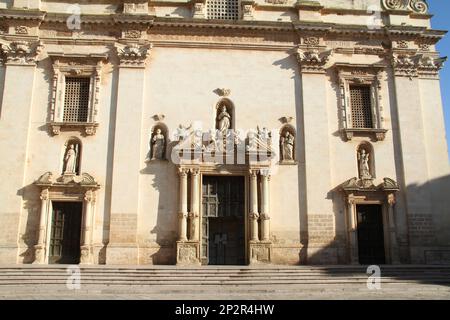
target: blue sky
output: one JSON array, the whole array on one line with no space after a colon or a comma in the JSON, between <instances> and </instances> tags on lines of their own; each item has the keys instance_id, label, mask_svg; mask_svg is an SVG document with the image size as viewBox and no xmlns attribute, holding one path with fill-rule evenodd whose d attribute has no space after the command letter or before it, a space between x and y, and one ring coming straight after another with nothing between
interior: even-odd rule
<instances>
[{"instance_id":1,"label":"blue sky","mask_svg":"<svg viewBox=\"0 0 450 320\"><path fill-rule=\"evenodd\" d=\"M446 127L447 139L447 143L449 143L450 133L450 62L450 32L438 45L438 49L443 57L448 55L449 59L441 72L441 85L444 108ZM432 19L432 25L433 29L450 30L450 0L427 0L430 7L430 13L435 15Z\"/></svg>"}]
</instances>

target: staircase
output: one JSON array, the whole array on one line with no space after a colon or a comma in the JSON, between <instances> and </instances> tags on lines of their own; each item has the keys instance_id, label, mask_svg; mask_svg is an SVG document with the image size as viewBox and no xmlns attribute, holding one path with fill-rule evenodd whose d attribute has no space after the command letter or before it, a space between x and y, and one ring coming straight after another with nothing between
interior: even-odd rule
<instances>
[{"instance_id":1,"label":"staircase","mask_svg":"<svg viewBox=\"0 0 450 320\"><path fill-rule=\"evenodd\" d=\"M381 290L369 290L367 286L368 277L365 266L302 266L218 267L182 268L171 266L80 266L80 289L73 290L76 277L63 265L15 265L13 266L0 266L0 298L69 298L101 299L118 298L177 299L351 299L424 299L450 299L450 266L381 266Z\"/></svg>"}]
</instances>

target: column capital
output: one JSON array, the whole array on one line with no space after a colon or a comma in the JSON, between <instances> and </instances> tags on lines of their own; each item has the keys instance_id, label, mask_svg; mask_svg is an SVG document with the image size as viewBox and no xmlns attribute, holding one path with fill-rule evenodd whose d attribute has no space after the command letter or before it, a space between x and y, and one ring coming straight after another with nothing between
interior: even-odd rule
<instances>
[{"instance_id":1,"label":"column capital","mask_svg":"<svg viewBox=\"0 0 450 320\"><path fill-rule=\"evenodd\" d=\"M44 189L41 191L40 198L42 201L46 201L49 200L49 189Z\"/></svg>"},{"instance_id":2,"label":"column capital","mask_svg":"<svg viewBox=\"0 0 450 320\"><path fill-rule=\"evenodd\" d=\"M180 177L186 177L189 172L189 169L187 168L178 168L178 173Z\"/></svg>"},{"instance_id":3,"label":"column capital","mask_svg":"<svg viewBox=\"0 0 450 320\"><path fill-rule=\"evenodd\" d=\"M393 207L395 205L396 201L395 194L393 193L389 193L387 196L387 202L390 207Z\"/></svg>"},{"instance_id":4,"label":"column capital","mask_svg":"<svg viewBox=\"0 0 450 320\"><path fill-rule=\"evenodd\" d=\"M256 178L258 174L259 170L257 169L249 169L249 174L251 178Z\"/></svg>"},{"instance_id":5,"label":"column capital","mask_svg":"<svg viewBox=\"0 0 450 320\"><path fill-rule=\"evenodd\" d=\"M86 191L85 195L84 200L89 203L95 201L95 192L91 190L87 190L89 191Z\"/></svg>"},{"instance_id":6,"label":"column capital","mask_svg":"<svg viewBox=\"0 0 450 320\"><path fill-rule=\"evenodd\" d=\"M261 176L261 177L265 178L270 179L270 170L268 169L260 169L259 172Z\"/></svg>"},{"instance_id":7,"label":"column capital","mask_svg":"<svg viewBox=\"0 0 450 320\"><path fill-rule=\"evenodd\" d=\"M195 176L199 175L200 171L200 169L198 168L190 168L189 171L193 176Z\"/></svg>"},{"instance_id":8,"label":"column capital","mask_svg":"<svg viewBox=\"0 0 450 320\"><path fill-rule=\"evenodd\" d=\"M116 43L115 46L118 57L120 61L120 67L145 68L146 61L149 55L150 55L150 51L153 45L147 42L134 42L132 43Z\"/></svg>"},{"instance_id":9,"label":"column capital","mask_svg":"<svg viewBox=\"0 0 450 320\"><path fill-rule=\"evenodd\" d=\"M326 51L319 51L318 47L313 48L306 46L301 45L297 47L296 54L297 60L300 67L302 73L325 73L325 66L328 62L333 52L332 50Z\"/></svg>"},{"instance_id":10,"label":"column capital","mask_svg":"<svg viewBox=\"0 0 450 320\"><path fill-rule=\"evenodd\" d=\"M38 40L31 41L22 40L18 40L10 41L0 40L0 50L5 56L6 64L9 65L35 66L37 62L37 59L43 48L42 42Z\"/></svg>"}]
</instances>

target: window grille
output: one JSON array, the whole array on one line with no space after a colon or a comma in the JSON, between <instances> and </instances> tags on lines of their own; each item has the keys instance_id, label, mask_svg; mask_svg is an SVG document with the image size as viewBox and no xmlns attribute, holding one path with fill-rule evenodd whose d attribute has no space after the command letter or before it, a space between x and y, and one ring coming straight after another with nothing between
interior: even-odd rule
<instances>
[{"instance_id":1,"label":"window grille","mask_svg":"<svg viewBox=\"0 0 450 320\"><path fill-rule=\"evenodd\" d=\"M371 91L369 86L350 86L351 113L352 117L352 124L353 128L373 128L371 98Z\"/></svg>"},{"instance_id":2,"label":"window grille","mask_svg":"<svg viewBox=\"0 0 450 320\"><path fill-rule=\"evenodd\" d=\"M63 122L88 122L88 115L90 92L90 78L85 78L65 77L65 94L64 107Z\"/></svg>"},{"instance_id":3,"label":"window grille","mask_svg":"<svg viewBox=\"0 0 450 320\"><path fill-rule=\"evenodd\" d=\"M239 16L239 0L207 0L207 18L210 19L233 20L238 20Z\"/></svg>"}]
</instances>

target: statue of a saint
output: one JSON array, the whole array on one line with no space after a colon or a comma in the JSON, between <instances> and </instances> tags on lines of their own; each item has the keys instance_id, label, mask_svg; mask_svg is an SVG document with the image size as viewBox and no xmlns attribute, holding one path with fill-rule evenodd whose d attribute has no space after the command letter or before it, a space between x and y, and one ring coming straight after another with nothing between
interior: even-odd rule
<instances>
[{"instance_id":1,"label":"statue of a saint","mask_svg":"<svg viewBox=\"0 0 450 320\"><path fill-rule=\"evenodd\" d=\"M231 125L231 117L229 113L227 112L227 108L226 106L222 106L218 115L217 120L217 129L219 130L223 137L227 137L227 131L230 129Z\"/></svg>"},{"instance_id":2,"label":"statue of a saint","mask_svg":"<svg viewBox=\"0 0 450 320\"><path fill-rule=\"evenodd\" d=\"M160 160L164 159L165 138L163 134L162 133L161 129L157 128L152 139L152 160L156 159Z\"/></svg>"},{"instance_id":3,"label":"statue of a saint","mask_svg":"<svg viewBox=\"0 0 450 320\"><path fill-rule=\"evenodd\" d=\"M65 163L65 169L64 174L76 174L77 158L77 151L75 150L75 146L74 144L70 144L65 157L64 159Z\"/></svg>"},{"instance_id":4,"label":"statue of a saint","mask_svg":"<svg viewBox=\"0 0 450 320\"><path fill-rule=\"evenodd\" d=\"M286 131L284 136L281 137L281 145L282 159L280 160L293 161L294 159L294 149L295 137L288 131Z\"/></svg>"},{"instance_id":5,"label":"statue of a saint","mask_svg":"<svg viewBox=\"0 0 450 320\"><path fill-rule=\"evenodd\" d=\"M361 150L358 154L359 168L360 174L360 178L363 179L372 179L372 175L370 173L369 159L370 155L365 149L361 149Z\"/></svg>"}]
</instances>

